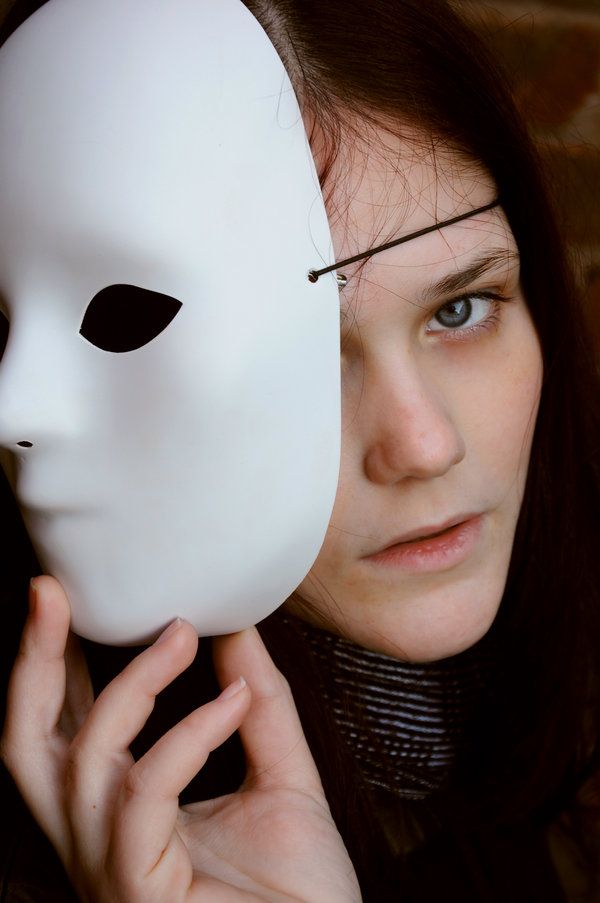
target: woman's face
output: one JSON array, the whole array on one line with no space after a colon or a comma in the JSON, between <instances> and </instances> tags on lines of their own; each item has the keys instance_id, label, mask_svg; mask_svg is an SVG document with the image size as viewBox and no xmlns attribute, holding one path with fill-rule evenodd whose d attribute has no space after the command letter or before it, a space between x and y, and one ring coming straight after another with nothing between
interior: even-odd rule
<instances>
[{"instance_id":1,"label":"woman's face","mask_svg":"<svg viewBox=\"0 0 600 903\"><path fill-rule=\"evenodd\" d=\"M349 279L341 294L343 414L341 475L334 510L326 539L314 566L287 605L297 613L371 648L406 659L431 660L453 655L475 643L491 626L503 593L526 476L542 376L541 348L520 288L518 250L502 209L497 207L378 254L364 264L340 269ZM417 145L385 137L385 148L378 153L356 149L338 158L329 210L337 260L486 205L495 199L496 187L483 170L449 153L427 154Z\"/></svg>"}]
</instances>

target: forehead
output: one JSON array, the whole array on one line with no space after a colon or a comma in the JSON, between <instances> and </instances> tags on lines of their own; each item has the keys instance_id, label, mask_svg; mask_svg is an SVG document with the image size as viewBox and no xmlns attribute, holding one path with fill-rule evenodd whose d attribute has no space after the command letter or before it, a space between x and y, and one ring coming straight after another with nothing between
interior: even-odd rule
<instances>
[{"instance_id":1,"label":"forehead","mask_svg":"<svg viewBox=\"0 0 600 903\"><path fill-rule=\"evenodd\" d=\"M0 54L0 192L2 196L2 242L19 232L19 247L32 235L38 248L51 235L54 248L62 233L65 245L86 235L115 244L130 243L142 229L145 251L182 243L182 233L193 234L195 248L221 240L220 224L248 226L244 239L260 226L257 209L273 204L275 217L284 215L282 186L308 171L306 143L295 100L280 61L262 29L239 0L221 0L217 6L189 0L50 0L11 38Z\"/></svg>"},{"instance_id":2,"label":"forehead","mask_svg":"<svg viewBox=\"0 0 600 903\"><path fill-rule=\"evenodd\" d=\"M338 245L342 245L342 254L336 246L337 258L363 252L386 242L448 220L490 203L496 196L496 188L492 179L483 167L441 143L415 132L398 137L382 129L371 129L366 134L348 139L343 145L335 166L334 185L331 195L330 223ZM420 248L431 246L440 235L467 238L476 224L467 218L452 231L433 233L433 238L417 238L400 247L384 253L388 256L411 256Z\"/></svg>"},{"instance_id":3,"label":"forehead","mask_svg":"<svg viewBox=\"0 0 600 903\"><path fill-rule=\"evenodd\" d=\"M357 141L352 138L343 145L335 163L330 199L330 223L338 262L434 225L440 227L355 263L337 268L350 280L340 297L344 315L351 311L353 321L384 320L386 310L392 314L415 312L435 293L433 287L459 272L486 272L489 278L504 282L518 274L518 250L503 209L499 205L445 227L443 223L490 204L497 198L497 187L483 167L439 143L435 145L417 133L401 139L382 131L372 132ZM409 305L397 305L401 299L412 301Z\"/></svg>"}]
</instances>

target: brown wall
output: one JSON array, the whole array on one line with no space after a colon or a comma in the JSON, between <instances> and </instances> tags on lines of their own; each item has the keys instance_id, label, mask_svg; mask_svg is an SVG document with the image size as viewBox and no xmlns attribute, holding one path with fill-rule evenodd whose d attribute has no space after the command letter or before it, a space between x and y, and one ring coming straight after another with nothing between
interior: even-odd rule
<instances>
[{"instance_id":1,"label":"brown wall","mask_svg":"<svg viewBox=\"0 0 600 903\"><path fill-rule=\"evenodd\" d=\"M600 353L600 0L456 0L455 7L481 32L488 38L505 63L514 86L515 97L538 144L548 158L562 211L565 240L575 259L585 287L590 326Z\"/></svg>"}]
</instances>

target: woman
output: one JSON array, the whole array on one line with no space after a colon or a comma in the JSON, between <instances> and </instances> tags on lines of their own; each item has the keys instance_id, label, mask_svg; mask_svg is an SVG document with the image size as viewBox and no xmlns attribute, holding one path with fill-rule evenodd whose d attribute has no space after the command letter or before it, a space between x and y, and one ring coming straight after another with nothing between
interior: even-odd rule
<instances>
[{"instance_id":1,"label":"woman","mask_svg":"<svg viewBox=\"0 0 600 903\"><path fill-rule=\"evenodd\" d=\"M68 631L68 604L51 579L38 580L10 692L2 755L31 809L56 848L82 900L252 899L353 900L369 900L566 900L550 857L547 830L561 818L587 857L584 870L592 877L597 851L581 792L598 767L598 396L590 353L533 153L492 61L442 2L304 3L261 0L248 3L275 45L298 92L323 187L342 281L343 455L338 495L326 541L311 572L287 604L259 627L271 655L289 682L300 717L253 630L215 643L215 667L225 694L165 732L212 690L206 655L165 692L165 709L143 727L156 695L190 664L196 651L193 630L181 623L122 670L132 652L85 645L96 687L109 685L92 710L85 667L76 647L70 648L66 705L62 652ZM201 768L181 799L207 801L177 814L177 795ZM244 748L224 740L239 726Z\"/></svg>"}]
</instances>

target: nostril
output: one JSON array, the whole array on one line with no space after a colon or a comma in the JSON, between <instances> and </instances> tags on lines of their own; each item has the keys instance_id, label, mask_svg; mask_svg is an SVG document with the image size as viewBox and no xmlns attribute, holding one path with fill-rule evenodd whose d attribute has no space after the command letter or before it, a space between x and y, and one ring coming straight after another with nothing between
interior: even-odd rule
<instances>
[{"instance_id":1,"label":"nostril","mask_svg":"<svg viewBox=\"0 0 600 903\"><path fill-rule=\"evenodd\" d=\"M22 448L31 448L33 447L33 443L29 441L18 441L17 445Z\"/></svg>"}]
</instances>

